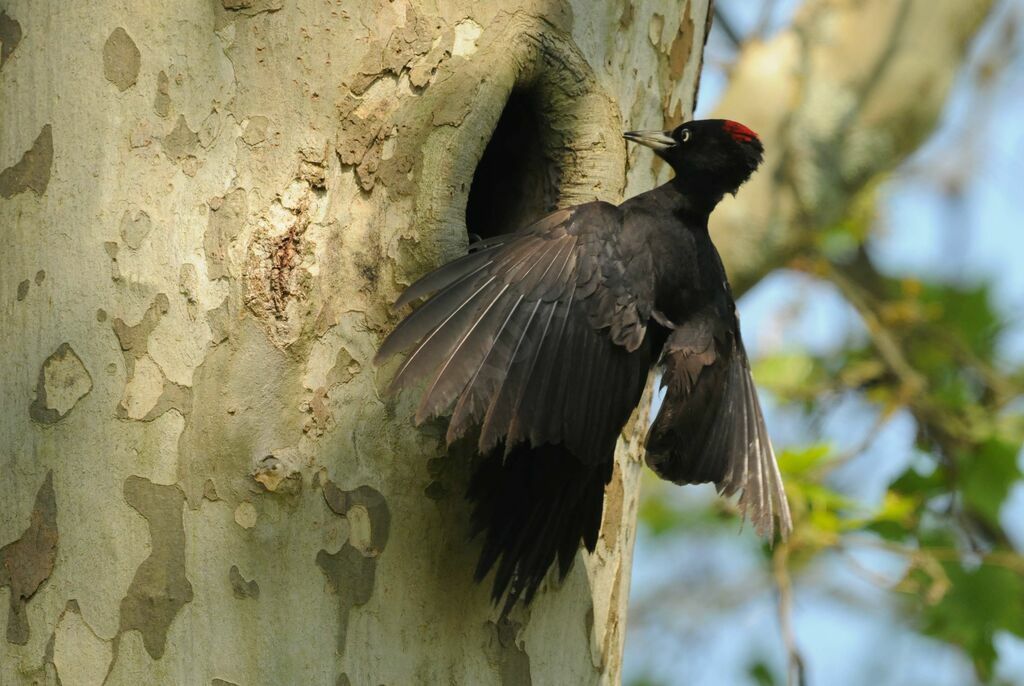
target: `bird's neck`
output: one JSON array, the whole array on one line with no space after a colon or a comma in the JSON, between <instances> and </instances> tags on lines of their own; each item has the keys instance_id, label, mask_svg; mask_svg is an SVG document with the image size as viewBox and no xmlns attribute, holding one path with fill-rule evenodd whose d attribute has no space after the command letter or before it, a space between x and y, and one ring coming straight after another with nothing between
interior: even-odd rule
<instances>
[{"instance_id":1,"label":"bird's neck","mask_svg":"<svg viewBox=\"0 0 1024 686\"><path fill-rule=\"evenodd\" d=\"M652 194L656 195L658 202L678 218L691 227L700 226L706 227L709 216L724 194L719 191L709 188L695 179L688 179L677 176L671 180L653 190Z\"/></svg>"}]
</instances>

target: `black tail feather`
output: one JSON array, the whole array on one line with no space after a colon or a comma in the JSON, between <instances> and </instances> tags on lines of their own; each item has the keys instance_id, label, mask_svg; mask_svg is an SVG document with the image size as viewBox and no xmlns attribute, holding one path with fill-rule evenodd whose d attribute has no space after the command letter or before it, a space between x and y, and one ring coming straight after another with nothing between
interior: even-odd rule
<instances>
[{"instance_id":1,"label":"black tail feather","mask_svg":"<svg viewBox=\"0 0 1024 686\"><path fill-rule=\"evenodd\" d=\"M560 445L545 445L534 448L520 443L506 455L500 444L478 463L469 485L467 497L473 504L472 535L484 534L483 547L475 575L479 582L496 566L492 598L497 605L504 598L502 616L506 615L520 598L529 605L549 570L557 560L560 578L564 578L570 569L581 541L591 552L595 548L601 523L605 487L612 475L613 462L610 458L599 464L584 464Z\"/></svg>"}]
</instances>

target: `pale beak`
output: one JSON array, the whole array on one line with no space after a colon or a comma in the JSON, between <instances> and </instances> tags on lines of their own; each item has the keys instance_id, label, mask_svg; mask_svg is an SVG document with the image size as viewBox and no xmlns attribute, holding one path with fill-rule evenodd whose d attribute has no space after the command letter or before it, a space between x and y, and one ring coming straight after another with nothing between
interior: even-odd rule
<instances>
[{"instance_id":1,"label":"pale beak","mask_svg":"<svg viewBox=\"0 0 1024 686\"><path fill-rule=\"evenodd\" d=\"M655 131L633 131L624 133L623 137L630 141L635 142L658 151L665 150L676 145L677 141L672 138L669 131Z\"/></svg>"}]
</instances>

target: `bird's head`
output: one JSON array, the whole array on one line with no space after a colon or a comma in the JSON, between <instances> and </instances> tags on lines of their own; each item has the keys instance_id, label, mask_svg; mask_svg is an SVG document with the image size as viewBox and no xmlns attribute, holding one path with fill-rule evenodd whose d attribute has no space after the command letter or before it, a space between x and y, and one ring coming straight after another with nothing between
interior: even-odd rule
<instances>
[{"instance_id":1,"label":"bird's head","mask_svg":"<svg viewBox=\"0 0 1024 686\"><path fill-rule=\"evenodd\" d=\"M726 193L735 193L761 163L764 149L755 132L735 121L717 119L713 120L694 120L667 131L634 131L623 134L626 139L651 148L672 167L678 180L689 187L695 187L720 196Z\"/></svg>"}]
</instances>

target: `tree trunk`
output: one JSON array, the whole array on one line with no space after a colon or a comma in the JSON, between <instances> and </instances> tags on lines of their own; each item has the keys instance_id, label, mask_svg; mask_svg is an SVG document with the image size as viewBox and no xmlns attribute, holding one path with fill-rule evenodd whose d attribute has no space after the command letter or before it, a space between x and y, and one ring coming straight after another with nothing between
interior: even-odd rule
<instances>
[{"instance_id":1,"label":"tree trunk","mask_svg":"<svg viewBox=\"0 0 1024 686\"><path fill-rule=\"evenodd\" d=\"M442 423L413 428L411 396L390 402L381 393L392 371L371 366L375 346L397 319L389 305L405 283L466 249L467 234L507 231L548 209L591 198L619 201L627 184L622 128L654 128L691 110L706 27L707 1L585 2L317 2L313 0L193 0L165 3L37 3L13 0L0 15L0 216L5 248L0 280L2 388L0 423L0 596L10 601L0 649L2 684L528 684L608 683L619 678L637 492L639 425L626 435L607 501L602 542L561 584L551 581L532 607L499 624L485 587L471 582L478 544L467 542L467 452L444 457ZM627 175L631 193L654 184L647 157Z\"/></svg>"}]
</instances>

